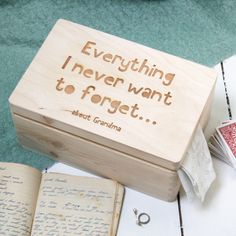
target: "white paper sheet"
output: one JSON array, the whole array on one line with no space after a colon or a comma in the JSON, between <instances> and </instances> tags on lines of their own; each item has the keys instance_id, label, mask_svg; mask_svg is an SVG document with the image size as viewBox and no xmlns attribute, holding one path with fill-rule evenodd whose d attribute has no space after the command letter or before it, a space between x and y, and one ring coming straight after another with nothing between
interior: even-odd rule
<instances>
[{"instance_id":1,"label":"white paper sheet","mask_svg":"<svg viewBox=\"0 0 236 236\"><path fill-rule=\"evenodd\" d=\"M196 196L203 202L206 194L212 183L215 179L216 175L214 170L211 156L208 147L205 137L202 130L200 126L197 129L194 137L192 143L187 151L185 159L181 167L178 171L179 178L186 193L188 198L191 200Z\"/></svg>"}]
</instances>

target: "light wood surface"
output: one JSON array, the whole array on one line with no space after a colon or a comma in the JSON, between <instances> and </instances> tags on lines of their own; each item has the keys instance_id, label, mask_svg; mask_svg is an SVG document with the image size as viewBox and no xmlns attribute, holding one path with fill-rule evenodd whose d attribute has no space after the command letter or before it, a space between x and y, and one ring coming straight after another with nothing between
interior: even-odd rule
<instances>
[{"instance_id":1,"label":"light wood surface","mask_svg":"<svg viewBox=\"0 0 236 236\"><path fill-rule=\"evenodd\" d=\"M9 100L13 112L20 115L70 133L121 152L163 167L173 170L178 169L183 159L196 127L200 120L203 126L206 122L213 88L215 83L216 75L214 70L174 56L107 34L73 23L63 20L59 20L49 35L19 83ZM136 86L136 94L131 90Z\"/></svg>"},{"instance_id":2,"label":"light wood surface","mask_svg":"<svg viewBox=\"0 0 236 236\"><path fill-rule=\"evenodd\" d=\"M117 236L151 236L155 235L176 236L220 236L224 235L229 236L235 236L236 228L235 229L236 207L235 201L236 197L236 171L217 159L213 158L213 161L216 173L216 180L212 187L207 195L205 203L201 204L197 201L189 202L182 190L181 193L180 204L176 201L169 203L156 199L128 188L126 188L126 193L118 232ZM216 65L216 69L219 75L217 82L210 119L205 130L205 134L207 138L214 132L215 127L225 119L229 119L229 114L222 74L221 65ZM225 80L230 102L230 110L233 119L236 119L236 66L236 56L235 56L223 62L225 76ZM133 212L133 208L137 208L141 212L145 212L149 214L151 218L150 223L142 227L136 226L135 219ZM55 171L62 171L75 174L84 175L89 175L89 173L57 163L51 169ZM182 224L180 224L179 215L181 214ZM179 210L179 205L181 210Z\"/></svg>"},{"instance_id":3,"label":"light wood surface","mask_svg":"<svg viewBox=\"0 0 236 236\"><path fill-rule=\"evenodd\" d=\"M39 123L22 117L18 115L13 115L14 122L19 140L25 147L29 147L34 150L41 152L53 157L57 161L87 170L101 176L111 178L123 184L155 197L168 201L172 201L175 200L180 184L178 177L177 172L164 168L110 149L78 137L44 125Z\"/></svg>"}]
</instances>

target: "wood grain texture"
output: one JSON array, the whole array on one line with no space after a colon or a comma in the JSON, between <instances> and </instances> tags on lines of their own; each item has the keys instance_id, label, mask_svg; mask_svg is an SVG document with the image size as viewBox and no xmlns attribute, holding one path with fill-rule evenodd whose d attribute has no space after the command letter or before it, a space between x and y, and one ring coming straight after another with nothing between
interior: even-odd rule
<instances>
[{"instance_id":1,"label":"wood grain texture","mask_svg":"<svg viewBox=\"0 0 236 236\"><path fill-rule=\"evenodd\" d=\"M173 170L179 169L196 127L200 121L204 125L207 119L207 115L216 77L215 71L203 66L135 43L64 20L59 20L54 27L9 99L12 111L17 114L53 127L79 136L98 144L107 149L111 147L113 152L119 151L122 155L133 156L148 162ZM136 91L132 90L135 85Z\"/></svg>"},{"instance_id":2,"label":"wood grain texture","mask_svg":"<svg viewBox=\"0 0 236 236\"><path fill-rule=\"evenodd\" d=\"M126 194L119 227L118 236L122 236L126 235L133 236L155 235L176 236L180 236L182 230L185 236L212 236L210 235L219 236L225 235L230 236L235 236L235 230L236 206L235 202L236 196L236 173L234 169L222 162L213 158L214 165L217 176L217 178L206 198L203 205L198 201L189 201L181 190L182 228L180 228L180 223L178 213L177 201L170 203L159 200L140 193L126 187ZM211 115L207 126L205 130L205 134L207 139L215 132L215 127L221 124L222 120L229 119L230 111L229 113L228 108L223 80L222 76L221 65L219 64L214 68L218 71L219 77L217 81L215 93L213 101ZM235 66L236 62L236 56L235 56L224 61L225 80L230 102L230 109L233 119L236 119L236 95L235 91L236 85L236 70ZM144 227L137 227L134 221L132 208L136 208L147 213L151 216L151 223ZM78 173L78 175L90 175L78 169L75 169L57 162L51 169L54 171L62 171L66 173Z\"/></svg>"},{"instance_id":3,"label":"wood grain texture","mask_svg":"<svg viewBox=\"0 0 236 236\"><path fill-rule=\"evenodd\" d=\"M69 164L84 169L101 176L110 178L118 181L122 184L126 185L132 188L150 195L167 201L171 201L175 200L180 184L177 174L177 172L169 170L121 153L102 146L98 144L90 142L74 135L69 134L42 124L29 120L18 115L13 115L14 122L20 142L25 146L51 156L56 160L66 164Z\"/></svg>"}]
</instances>

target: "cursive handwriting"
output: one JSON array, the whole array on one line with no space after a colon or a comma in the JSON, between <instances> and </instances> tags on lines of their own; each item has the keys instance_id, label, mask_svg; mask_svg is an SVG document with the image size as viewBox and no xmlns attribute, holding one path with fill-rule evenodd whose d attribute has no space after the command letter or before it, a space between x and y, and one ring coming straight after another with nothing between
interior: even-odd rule
<instances>
[{"instance_id":1,"label":"cursive handwriting","mask_svg":"<svg viewBox=\"0 0 236 236\"><path fill-rule=\"evenodd\" d=\"M114 195L115 191L115 186L112 181L104 180L104 184L102 179L64 175L50 173L44 175L42 179L40 193L33 226L32 233L34 236L41 235L47 235L51 236L62 235L75 236L73 235L90 236L106 236L110 235L115 197Z\"/></svg>"}]
</instances>

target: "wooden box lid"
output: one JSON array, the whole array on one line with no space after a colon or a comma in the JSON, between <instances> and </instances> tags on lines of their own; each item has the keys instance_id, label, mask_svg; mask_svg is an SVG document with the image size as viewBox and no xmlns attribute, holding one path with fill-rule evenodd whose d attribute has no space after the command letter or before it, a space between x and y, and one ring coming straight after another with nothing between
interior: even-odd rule
<instances>
[{"instance_id":1,"label":"wooden box lid","mask_svg":"<svg viewBox=\"0 0 236 236\"><path fill-rule=\"evenodd\" d=\"M11 105L12 112L19 115L91 141L121 152L173 170L178 169L180 165L207 103L209 103L216 79L216 74L214 70L206 67L160 51L77 24L64 20L58 20L50 33L10 97L9 101Z\"/></svg>"}]
</instances>

